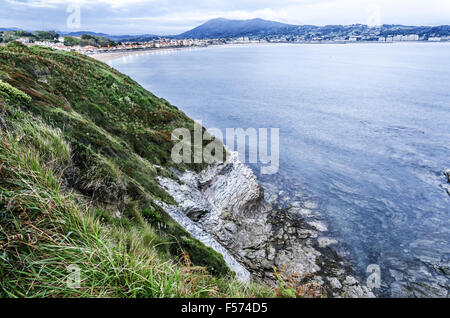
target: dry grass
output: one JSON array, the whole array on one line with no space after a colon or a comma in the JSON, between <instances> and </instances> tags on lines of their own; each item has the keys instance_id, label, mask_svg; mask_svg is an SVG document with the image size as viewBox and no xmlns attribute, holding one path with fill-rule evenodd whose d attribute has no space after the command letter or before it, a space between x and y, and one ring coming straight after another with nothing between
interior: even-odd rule
<instances>
[{"instance_id":1,"label":"dry grass","mask_svg":"<svg viewBox=\"0 0 450 318\"><path fill-rule=\"evenodd\" d=\"M274 267L274 274L278 282L278 286L275 290L276 297L285 298L327 298L327 292L325 288L317 283L313 281L313 275L309 274L304 274L294 273L286 274L286 266L279 271Z\"/></svg>"}]
</instances>

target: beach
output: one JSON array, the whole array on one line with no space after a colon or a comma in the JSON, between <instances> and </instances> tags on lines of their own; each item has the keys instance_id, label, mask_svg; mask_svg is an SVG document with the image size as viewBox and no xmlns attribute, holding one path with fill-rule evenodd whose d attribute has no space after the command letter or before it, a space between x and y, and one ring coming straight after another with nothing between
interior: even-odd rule
<instances>
[{"instance_id":1,"label":"beach","mask_svg":"<svg viewBox=\"0 0 450 318\"><path fill-rule=\"evenodd\" d=\"M194 50L198 49L211 47L234 46L242 46L265 45L285 45L285 43L229 43L225 44L216 44L205 46L197 46L175 47L154 48L146 49L139 49L131 50L116 52L109 52L89 54L87 55L102 62L107 62L111 60L119 58L133 55L148 54L162 52L167 52L185 50Z\"/></svg>"},{"instance_id":2,"label":"beach","mask_svg":"<svg viewBox=\"0 0 450 318\"><path fill-rule=\"evenodd\" d=\"M132 55L146 54L150 53L154 53L162 51L168 51L181 50L199 48L201 47L184 47L182 48L156 48L137 50L132 50L117 52L109 52L92 54L88 55L93 58L102 62L107 62L114 59Z\"/></svg>"}]
</instances>

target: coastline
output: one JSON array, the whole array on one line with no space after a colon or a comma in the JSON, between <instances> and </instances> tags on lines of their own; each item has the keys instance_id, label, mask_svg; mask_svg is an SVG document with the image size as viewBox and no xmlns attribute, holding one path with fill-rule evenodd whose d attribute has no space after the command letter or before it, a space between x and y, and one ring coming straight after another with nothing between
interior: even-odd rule
<instances>
[{"instance_id":1,"label":"coastline","mask_svg":"<svg viewBox=\"0 0 450 318\"><path fill-rule=\"evenodd\" d=\"M97 60L105 63L109 61L123 57L134 55L149 54L166 51L168 52L173 51L177 51L182 50L203 48L205 47L186 47L178 48L173 47L169 48L161 48L139 49L135 49L126 51L114 52L108 52L92 54L86 55Z\"/></svg>"},{"instance_id":2,"label":"coastline","mask_svg":"<svg viewBox=\"0 0 450 318\"><path fill-rule=\"evenodd\" d=\"M275 288L277 284L277 271L290 282L297 284L296 278L300 277L316 290L326 291L327 296L339 298L343 295L352 298L376 298L375 294L364 284L363 280L346 260L336 254L331 246L339 242L328 235L328 228L314 212L311 202L292 200L290 208L282 208L280 204L288 199L275 190L281 196L274 199L274 193L269 194L270 200L265 189L251 169L239 161L237 152L231 152L231 156L223 163L216 163L197 173L192 171L173 171L182 183L166 177L158 177L158 184L174 198L176 205L162 205L163 209L194 237L224 256L227 264L236 274L239 280L244 282L251 278L256 281Z\"/></svg>"},{"instance_id":3,"label":"coastline","mask_svg":"<svg viewBox=\"0 0 450 318\"><path fill-rule=\"evenodd\" d=\"M308 202L299 201L289 207L286 216L279 214L280 210L264 205L265 195L258 187L259 179L254 177L244 164L237 160L224 166L220 165L210 167L206 170L196 173L187 171L174 173L181 180L182 184L162 176L156 181L176 198L180 206L164 207L168 213L173 212L172 218L187 230L190 225L197 221L191 235L198 239L205 237L215 245L221 243L220 247L231 246L230 257L231 261L237 259L251 269L254 276L263 270L266 274L261 280L267 277L269 282L274 280L270 275L273 269L272 262L279 266L293 263L292 259L301 259L301 264L294 265L315 269L310 261L313 257L317 259L315 265L322 267L314 272L314 284L328 286L336 297L353 293L353 288L359 282L346 271L341 272L341 259L335 260L333 255L327 256L332 251L328 247L334 244L329 237L322 236L325 231L314 219L304 223L314 211ZM193 50L208 47L184 47L180 48L167 48L104 53L107 61L125 56L137 54L167 54L160 51L172 51L188 49ZM300 244L300 240L304 241L306 248L293 245L289 247L289 251L296 251L296 254L286 254L278 247L278 242L291 235ZM258 233L254 236L258 241L251 239L243 240L238 236L245 234L241 229L249 229L246 233ZM229 44L210 46L261 46L257 43ZM229 193L235 193L240 200L224 202L223 197L230 197ZM255 202L261 210L256 216L250 213L253 209ZM262 231L249 232L256 224ZM328 268L339 268L339 271L325 272ZM263 244L265 254L257 254ZM342 291L342 285L346 288L352 287L351 291ZM277 224L284 224L288 221L288 225L275 228ZM197 205L185 205L189 200ZM277 43L263 43L266 47ZM266 238L265 243L261 243L261 238ZM173 215L180 217L180 222ZM263 258L264 264L258 260ZM287 45L281 42L277 45ZM40 76L44 81L46 76ZM446 170L445 175L450 178ZM272 192L268 195L272 199ZM170 211L171 207L177 211ZM246 245L239 245L242 241ZM187 215L191 213L192 219ZM281 196L279 191L275 191ZM218 231L223 228L223 232Z\"/></svg>"},{"instance_id":4,"label":"coastline","mask_svg":"<svg viewBox=\"0 0 450 318\"><path fill-rule=\"evenodd\" d=\"M124 55L132 55L137 53L138 54L142 53L151 54L153 53L158 54L156 51L161 51L161 49L159 50L149 50L137 52L123 52L125 53L129 53ZM312 238L312 236L316 236L316 234L312 234L311 237L314 241L316 241L320 244L322 241L322 243L329 239L328 237L321 238L323 237ZM363 44L387 44L385 43L360 43ZM267 255L271 255L269 256L273 255L270 252L272 251L269 247ZM208 222L214 223L217 220L215 219L214 219ZM245 257L246 258L250 258L245 255L243 255L242 254L241 259ZM260 45L262 44L253 44L255 47ZM233 230L233 226L231 225L228 226ZM287 45L284 43L280 43L282 44L277 44L280 45ZM196 190L195 188L195 184L193 184L193 189ZM298 210L303 211L303 207L302 207ZM179 48L179 50L184 49L188 49L186 48ZM190 212L190 210L186 210L186 212ZM264 44L267 45L271 45L272 43L268 44ZM418 45L423 44L421 43L417 43ZM199 209L199 210L204 211L203 209ZM253 45L251 44L247 44L247 46L249 45ZM148 51L154 51L150 53ZM186 200L184 200L179 201L182 202ZM228 243L228 241L225 241L225 243ZM219 218L217 221L220 222ZM400 45L404 43L399 43ZM422 43L425 44L429 44L427 43ZM116 58L117 56L116 57L112 57L112 58ZM207 228L207 226L204 227ZM220 239L219 237L218 241ZM238 45L233 45L236 46ZM169 49L164 49L167 50ZM275 44L274 42L273 44ZM312 44L311 42L310 44ZM336 44L338 44L337 42ZM391 44L390 42L389 44ZM396 44L395 42L394 44ZM221 44L220 46L222 46ZM194 49L193 47L192 49ZM191 208L190 206L189 208ZM224 235L223 237L225 237ZM319 241L320 239L321 241ZM252 256L251 254L250 256ZM251 265L253 265L252 263ZM170 184L169 185L170 187ZM294 210L295 212L295 209ZM278 219L277 220L278 222Z\"/></svg>"},{"instance_id":5,"label":"coastline","mask_svg":"<svg viewBox=\"0 0 450 318\"><path fill-rule=\"evenodd\" d=\"M223 256L227 264L241 282L248 282L250 278L275 288L277 279L274 273L274 268L278 268L282 274L292 278L302 274L308 277L308 282L317 288L327 290L332 297L339 297L344 294L352 298L371 298L376 297L346 260L336 255L330 247L338 241L328 236L327 226L318 219L308 202L293 201L291 208L281 210L280 201L286 198L272 198L279 195L279 189L268 201L267 192L249 167L238 160L238 156L235 152L230 160L222 164L215 164L198 173L174 171L183 184L162 176L158 177L158 184L175 199L176 205L160 205L173 219L191 235ZM170 48L99 54L92 56L103 62L136 54L156 54L162 51L171 51L201 48ZM209 46L204 48L222 46L234 47L238 46L261 45L259 42L247 44L229 44ZM263 43L263 45L286 45L285 43ZM280 248L280 242L284 242L285 248Z\"/></svg>"},{"instance_id":6,"label":"coastline","mask_svg":"<svg viewBox=\"0 0 450 318\"><path fill-rule=\"evenodd\" d=\"M176 47L155 48L143 49L136 49L124 51L116 52L108 52L89 54L85 54L88 56L104 63L106 63L112 60L124 57L136 55L149 54L156 54L160 52L167 52L187 50L191 50L204 49L218 47L241 47L258 45L286 45L292 43L228 43L224 44L217 44L205 46Z\"/></svg>"},{"instance_id":7,"label":"coastline","mask_svg":"<svg viewBox=\"0 0 450 318\"><path fill-rule=\"evenodd\" d=\"M363 279L347 260L337 255L332 245L338 244L337 238L328 236L328 227L318 215L310 202L302 202L291 197L289 208L281 208L281 201L287 203L288 198L280 194L281 189L275 189L275 194L264 186L248 166L240 162L235 154L233 161L222 164L216 164L198 173L175 171L176 176L183 181L183 186L168 178L158 177L158 184L175 199L177 205L160 205L171 217L193 237L197 239L223 256L229 268L235 273L238 280L245 283L251 279L276 288L276 278L274 268L281 270L286 277L294 277L304 272L310 283L329 291L331 297L370 298L378 297L364 284ZM124 57L137 55L221 47L276 46L292 45L294 43L234 43L199 47L163 48L101 53L89 56L105 63ZM280 240L285 242L289 247L285 249L279 247ZM315 43L297 43L313 45ZM273 224L284 224L277 227Z\"/></svg>"},{"instance_id":8,"label":"coastline","mask_svg":"<svg viewBox=\"0 0 450 318\"><path fill-rule=\"evenodd\" d=\"M377 44L384 45L391 45L407 43L423 43L428 44L428 42L414 41L416 42L366 42L309 42L287 43L280 42L276 43L265 42L261 43L231 43L217 44L205 46L176 47L151 48L145 49L137 49L115 52L106 52L90 54L85 54L88 56L104 63L106 63L112 60L124 57L145 54L155 54L159 52L166 52L186 50L192 50L209 48L216 47L241 47L258 45L256 46L271 45L328 45L338 45L359 44L357 45L365 44L369 44L373 45ZM449 43L447 42L433 42L433 44L438 43Z\"/></svg>"}]
</instances>

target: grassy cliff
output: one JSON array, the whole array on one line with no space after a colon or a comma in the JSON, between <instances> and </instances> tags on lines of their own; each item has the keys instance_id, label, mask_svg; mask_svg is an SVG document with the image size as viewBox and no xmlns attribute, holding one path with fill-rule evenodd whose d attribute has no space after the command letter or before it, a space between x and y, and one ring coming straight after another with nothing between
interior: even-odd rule
<instances>
[{"instance_id":1,"label":"grassy cliff","mask_svg":"<svg viewBox=\"0 0 450 318\"><path fill-rule=\"evenodd\" d=\"M214 297L271 296L272 292L262 287L254 285L243 286L234 279L221 256L192 237L177 224L158 206L158 202L175 204L174 200L157 184L155 178L159 175L176 178L169 168L202 170L202 165L176 165L169 159L173 144L169 136L174 128L185 127L193 131L194 123L186 115L166 101L151 94L128 77L93 59L74 53L64 53L36 47L27 48L13 42L0 50L0 297ZM67 286L68 269L71 265L81 268L81 289Z\"/></svg>"}]
</instances>

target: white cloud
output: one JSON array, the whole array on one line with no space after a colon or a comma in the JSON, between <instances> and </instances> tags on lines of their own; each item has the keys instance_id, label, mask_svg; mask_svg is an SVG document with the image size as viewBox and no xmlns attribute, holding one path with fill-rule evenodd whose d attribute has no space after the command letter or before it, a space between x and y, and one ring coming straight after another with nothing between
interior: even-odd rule
<instances>
[{"instance_id":1,"label":"white cloud","mask_svg":"<svg viewBox=\"0 0 450 318\"><path fill-rule=\"evenodd\" d=\"M64 0L30 0L26 1L10 0L6 0L6 2L17 5L32 7L40 7L55 8L62 5L79 4L83 6L100 5L108 5L113 8L117 8L124 7L130 5L134 5L139 3L154 2L151 0L97 0L93 1L87 0L74 0L70 1Z\"/></svg>"},{"instance_id":2,"label":"white cloud","mask_svg":"<svg viewBox=\"0 0 450 318\"><path fill-rule=\"evenodd\" d=\"M33 29L37 26L58 29L64 28L64 22L67 15L66 9L69 4L80 3L82 10L82 28L98 31L118 33L158 33L167 34L184 31L212 18L220 17L239 19L261 18L295 24L314 24L318 25L363 23L378 24L382 23L391 24L429 25L450 24L450 0L444 0L188 0L77 0L73 1L55 0L0 0L0 5L2 9L0 13L0 26L14 19L16 26Z\"/></svg>"}]
</instances>

